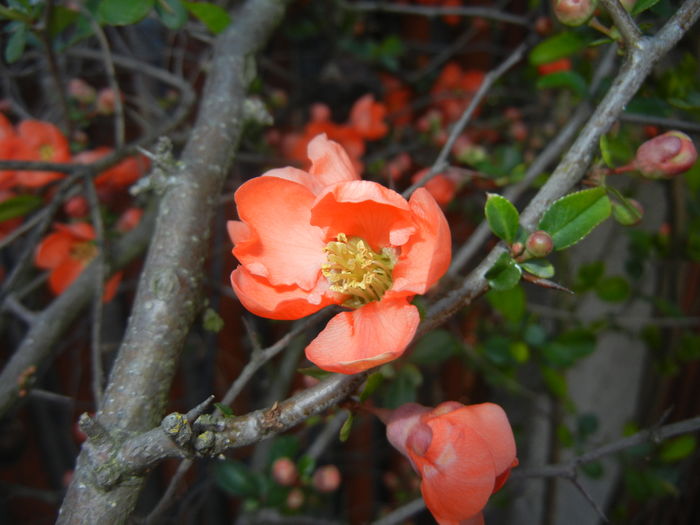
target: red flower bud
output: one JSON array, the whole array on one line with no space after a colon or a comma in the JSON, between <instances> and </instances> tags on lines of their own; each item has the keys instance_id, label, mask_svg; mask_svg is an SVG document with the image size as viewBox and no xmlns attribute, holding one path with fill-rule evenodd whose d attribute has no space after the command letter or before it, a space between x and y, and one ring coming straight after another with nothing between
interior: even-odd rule
<instances>
[{"instance_id":1,"label":"red flower bud","mask_svg":"<svg viewBox=\"0 0 700 525\"><path fill-rule=\"evenodd\" d=\"M537 258L547 256L553 249L553 241L551 236L547 232L539 230L531 234L526 241L526 249L528 253Z\"/></svg>"},{"instance_id":2,"label":"red flower bud","mask_svg":"<svg viewBox=\"0 0 700 525\"><path fill-rule=\"evenodd\" d=\"M335 465L326 465L316 470L312 479L312 484L317 491L327 493L337 490L341 482L341 473Z\"/></svg>"},{"instance_id":3,"label":"red flower bud","mask_svg":"<svg viewBox=\"0 0 700 525\"><path fill-rule=\"evenodd\" d=\"M291 486L296 482L298 475L296 464L288 457L282 457L275 460L272 465L272 477L279 485L286 486Z\"/></svg>"},{"instance_id":4,"label":"red flower bud","mask_svg":"<svg viewBox=\"0 0 700 525\"><path fill-rule=\"evenodd\" d=\"M597 0L553 0L553 10L558 20L565 25L574 26L580 25L588 21L597 7Z\"/></svg>"},{"instance_id":5,"label":"red flower bud","mask_svg":"<svg viewBox=\"0 0 700 525\"><path fill-rule=\"evenodd\" d=\"M303 504L305 499L304 494L300 488L294 488L288 493L286 503L288 508L292 510L296 510L300 508Z\"/></svg>"},{"instance_id":6,"label":"red flower bud","mask_svg":"<svg viewBox=\"0 0 700 525\"><path fill-rule=\"evenodd\" d=\"M637 150L633 165L643 176L651 179L668 178L686 171L694 164L697 158L697 151L691 139L685 134L679 131L670 131L643 143Z\"/></svg>"}]
</instances>

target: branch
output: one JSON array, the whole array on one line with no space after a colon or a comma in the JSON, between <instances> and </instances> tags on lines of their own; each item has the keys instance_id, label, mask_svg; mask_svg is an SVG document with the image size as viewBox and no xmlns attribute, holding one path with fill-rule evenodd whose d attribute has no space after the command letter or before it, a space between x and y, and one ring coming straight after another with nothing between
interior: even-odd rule
<instances>
[{"instance_id":1,"label":"branch","mask_svg":"<svg viewBox=\"0 0 700 525\"><path fill-rule=\"evenodd\" d=\"M628 47L637 47L642 37L642 33L630 15L621 4L618 0L601 0L601 3L612 18L618 30L622 36Z\"/></svg>"},{"instance_id":2,"label":"branch","mask_svg":"<svg viewBox=\"0 0 700 525\"><path fill-rule=\"evenodd\" d=\"M141 278L126 335L118 353L97 419L115 439L152 428L161 417L178 358L191 324L196 316L203 283L203 266L209 247L210 226L218 197L241 135L244 122L244 102L247 89L254 76L253 54L263 45L284 12L285 2L270 0L246 1L226 31L217 37L210 74L205 86L198 118L182 154L179 171L162 198L153 239ZM85 446L78 459L74 477L61 510L58 523L120 523L132 514L144 477L136 476L120 483L110 492L103 492L95 480L101 465L99 459L93 461Z\"/></svg>"}]
</instances>

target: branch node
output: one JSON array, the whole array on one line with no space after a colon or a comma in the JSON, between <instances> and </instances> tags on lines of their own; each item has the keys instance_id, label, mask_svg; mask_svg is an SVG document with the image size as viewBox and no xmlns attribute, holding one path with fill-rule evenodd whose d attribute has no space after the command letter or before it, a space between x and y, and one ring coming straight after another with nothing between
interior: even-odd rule
<instances>
[{"instance_id":1,"label":"branch node","mask_svg":"<svg viewBox=\"0 0 700 525\"><path fill-rule=\"evenodd\" d=\"M186 415L177 412L173 412L162 419L161 424L161 428L175 444L177 444L179 448L189 449L193 435L193 431Z\"/></svg>"}]
</instances>

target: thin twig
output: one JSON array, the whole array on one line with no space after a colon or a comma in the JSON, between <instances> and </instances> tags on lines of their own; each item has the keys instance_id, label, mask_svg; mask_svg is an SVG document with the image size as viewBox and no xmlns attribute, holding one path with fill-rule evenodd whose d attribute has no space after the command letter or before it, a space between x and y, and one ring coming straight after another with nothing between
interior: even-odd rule
<instances>
[{"instance_id":1,"label":"thin twig","mask_svg":"<svg viewBox=\"0 0 700 525\"><path fill-rule=\"evenodd\" d=\"M632 47L638 45L642 37L642 33L631 16L618 0L601 0L601 3L612 18L618 30L622 36L627 46Z\"/></svg>"}]
</instances>

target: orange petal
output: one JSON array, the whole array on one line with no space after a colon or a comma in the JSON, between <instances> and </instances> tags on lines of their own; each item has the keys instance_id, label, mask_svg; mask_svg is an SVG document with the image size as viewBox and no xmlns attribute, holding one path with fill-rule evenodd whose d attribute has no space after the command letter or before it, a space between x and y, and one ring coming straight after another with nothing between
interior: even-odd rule
<instances>
[{"instance_id":1,"label":"orange petal","mask_svg":"<svg viewBox=\"0 0 700 525\"><path fill-rule=\"evenodd\" d=\"M102 302L106 303L112 300L116 293L119 285L123 276L123 272L117 272L105 283L103 295Z\"/></svg>"},{"instance_id":2,"label":"orange petal","mask_svg":"<svg viewBox=\"0 0 700 525\"><path fill-rule=\"evenodd\" d=\"M362 136L370 140L376 140L386 135L388 128L384 121L387 111L384 105L375 101L373 95L367 94L356 101L351 110L350 117L350 125Z\"/></svg>"},{"instance_id":3,"label":"orange petal","mask_svg":"<svg viewBox=\"0 0 700 525\"><path fill-rule=\"evenodd\" d=\"M360 177L354 169L351 161L344 149L337 143L328 139L325 134L320 134L313 138L308 145L308 157L312 163L309 173L317 178L323 186L327 186L341 182L359 180Z\"/></svg>"},{"instance_id":4,"label":"orange petal","mask_svg":"<svg viewBox=\"0 0 700 525\"><path fill-rule=\"evenodd\" d=\"M369 181L354 181L333 186L320 195L313 204L311 222L326 229L328 238L334 238L340 233L345 233L348 237L355 236L362 237L377 251L383 247L400 246L406 243L416 227L412 219L408 204L399 194L379 184Z\"/></svg>"},{"instance_id":5,"label":"orange petal","mask_svg":"<svg viewBox=\"0 0 700 525\"><path fill-rule=\"evenodd\" d=\"M496 474L500 474L511 468L516 456L516 446L512 430L506 414L500 406L492 403L485 403L474 405L469 405L444 415L456 425L463 425L469 427L479 434L487 444L493 458Z\"/></svg>"},{"instance_id":6,"label":"orange petal","mask_svg":"<svg viewBox=\"0 0 700 525\"><path fill-rule=\"evenodd\" d=\"M276 177L282 179L291 181L303 185L313 193L317 194L324 188L324 184L316 177L302 170L292 167L284 167L270 170L264 173L262 176Z\"/></svg>"},{"instance_id":7,"label":"orange petal","mask_svg":"<svg viewBox=\"0 0 700 525\"><path fill-rule=\"evenodd\" d=\"M302 318L313 313L334 302L331 296L317 292L313 293L294 286L272 286L266 279L258 277L252 274L242 265L231 273L231 283L236 295L245 308L256 315L267 318L283 320L290 320ZM321 277L318 282L320 286L326 284L325 279ZM316 297L315 301L311 302Z\"/></svg>"},{"instance_id":8,"label":"orange petal","mask_svg":"<svg viewBox=\"0 0 700 525\"><path fill-rule=\"evenodd\" d=\"M409 202L410 208L417 227L417 231L402 250L400 258L393 270L393 278L394 284L388 293L407 292L414 294L424 294L448 269L451 258L451 236L449 226L442 211L433 198L425 189L420 188L413 193Z\"/></svg>"},{"instance_id":9,"label":"orange petal","mask_svg":"<svg viewBox=\"0 0 700 525\"><path fill-rule=\"evenodd\" d=\"M55 268L70 257L70 248L75 244L74 238L69 234L59 231L47 235L40 243L35 251L34 262L39 268L48 269Z\"/></svg>"},{"instance_id":10,"label":"orange petal","mask_svg":"<svg viewBox=\"0 0 700 525\"><path fill-rule=\"evenodd\" d=\"M49 278L49 284L50 288L55 295L60 295L64 290L68 288L84 269L85 265L83 261L75 259L69 257L51 271Z\"/></svg>"},{"instance_id":11,"label":"orange petal","mask_svg":"<svg viewBox=\"0 0 700 525\"><path fill-rule=\"evenodd\" d=\"M327 260L323 250L325 243L322 230L310 224L310 208L315 196L305 187L297 183L275 177L258 177L248 181L237 190L235 196L239 217L251 230L248 241L235 246L233 252L238 259L251 273L267 279L271 285L297 285L304 289L309 290L315 287L322 264ZM253 231L257 239L253 240Z\"/></svg>"},{"instance_id":12,"label":"orange petal","mask_svg":"<svg viewBox=\"0 0 700 525\"><path fill-rule=\"evenodd\" d=\"M444 415L424 419L432 431L432 440L429 448L424 456L410 454L422 477L421 489L426 505L437 520L453 520L458 522L473 517L483 509L493 491L495 476L495 468L488 444L480 435L470 428L454 424Z\"/></svg>"},{"instance_id":13,"label":"orange petal","mask_svg":"<svg viewBox=\"0 0 700 525\"><path fill-rule=\"evenodd\" d=\"M370 303L350 312L342 312L331 319L325 329L306 347L306 355L309 360L324 370L346 374L354 374L396 359L401 355L412 339L420 320L417 308L403 299L396 299Z\"/></svg>"},{"instance_id":14,"label":"orange petal","mask_svg":"<svg viewBox=\"0 0 700 525\"><path fill-rule=\"evenodd\" d=\"M53 226L58 231L63 232L73 237L75 241L87 241L94 240L96 236L94 229L91 224L84 222L77 222L73 223L67 224L58 223Z\"/></svg>"}]
</instances>

